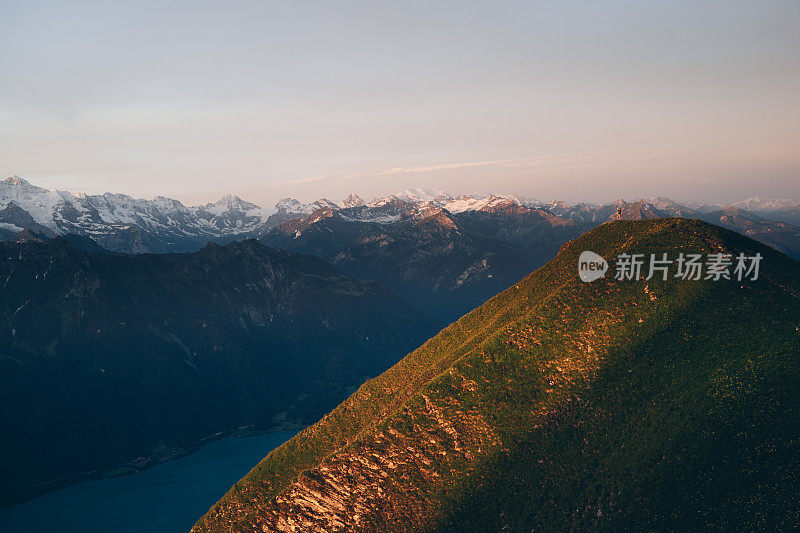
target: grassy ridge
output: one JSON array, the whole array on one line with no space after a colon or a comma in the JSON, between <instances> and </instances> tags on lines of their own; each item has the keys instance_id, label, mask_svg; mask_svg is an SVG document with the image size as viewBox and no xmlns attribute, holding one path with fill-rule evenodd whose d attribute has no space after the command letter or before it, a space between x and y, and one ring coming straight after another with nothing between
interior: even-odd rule
<instances>
[{"instance_id":1,"label":"grassy ridge","mask_svg":"<svg viewBox=\"0 0 800 533\"><path fill-rule=\"evenodd\" d=\"M424 505L413 499L412 521L398 519L409 510L376 507L362 530L510 530L591 528L626 529L749 529L790 524L800 510L794 488L799 469L796 458L800 431L798 345L800 317L798 263L746 238L698 221L663 219L606 224L564 246L555 260L453 324L378 378L371 380L327 416L267 456L198 522L194 531L257 530L276 498L300 479L349 455L382 454L374 435L396 430L425 457L424 439L448 427L415 415L427 404L444 420L461 421L493 438L472 438L464 431L455 445L463 450L455 462L434 461L435 476L416 475L408 480L391 477L380 486L395 485L424 494ZM588 248L610 259L620 252L760 252L764 257L762 278L756 282L602 281L584 285L575 274L578 254Z\"/></svg>"}]
</instances>

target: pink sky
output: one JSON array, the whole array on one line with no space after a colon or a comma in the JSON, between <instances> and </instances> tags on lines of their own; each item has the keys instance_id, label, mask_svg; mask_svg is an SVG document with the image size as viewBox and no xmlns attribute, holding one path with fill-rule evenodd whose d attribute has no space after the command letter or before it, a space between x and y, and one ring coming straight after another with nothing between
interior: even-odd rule
<instances>
[{"instance_id":1,"label":"pink sky","mask_svg":"<svg viewBox=\"0 0 800 533\"><path fill-rule=\"evenodd\" d=\"M230 192L266 206L283 197L341 199L351 191L368 198L411 187L440 187L457 194L476 190L522 194L546 200L595 201L662 195L681 200L732 201L755 195L800 199L800 15L797 2L554 2L343 2L239 3L235 9L196 3L75 2L70 5L8 1L0 5L0 65L6 82L0 85L0 160L4 175L17 174L45 187L92 193L115 191L140 197L171 196L190 204L205 203Z\"/></svg>"}]
</instances>

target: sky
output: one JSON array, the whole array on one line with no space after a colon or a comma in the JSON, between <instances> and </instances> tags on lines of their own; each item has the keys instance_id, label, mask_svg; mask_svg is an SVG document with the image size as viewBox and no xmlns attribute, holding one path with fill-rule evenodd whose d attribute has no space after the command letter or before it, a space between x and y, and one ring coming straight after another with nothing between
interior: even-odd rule
<instances>
[{"instance_id":1,"label":"sky","mask_svg":"<svg viewBox=\"0 0 800 533\"><path fill-rule=\"evenodd\" d=\"M170 196L191 205L210 202L229 192L265 206L289 195L306 202L323 196L337 201L352 191L368 199L411 187L441 187L455 195L475 191L519 194L543 200L594 201L660 196L689 201L735 201L752 196L800 198L800 1L502 1L232 2L64 1L0 0L0 172L23 177L40 186L87 193L120 192L139 197Z\"/></svg>"}]
</instances>

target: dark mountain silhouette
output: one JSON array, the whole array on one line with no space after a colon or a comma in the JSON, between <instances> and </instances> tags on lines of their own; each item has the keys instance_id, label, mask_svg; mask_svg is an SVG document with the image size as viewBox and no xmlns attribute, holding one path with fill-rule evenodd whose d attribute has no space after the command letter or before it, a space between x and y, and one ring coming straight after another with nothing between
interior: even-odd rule
<instances>
[{"instance_id":1,"label":"dark mountain silhouette","mask_svg":"<svg viewBox=\"0 0 800 533\"><path fill-rule=\"evenodd\" d=\"M305 219L289 221L273 229L260 240L266 244L317 256L355 277L377 280L425 313L449 322L504 289L553 256L561 244L580 233L580 228L572 221L559 218L545 211L516 205L492 206L491 210L451 213L442 208L427 206L421 207L398 199L377 208L360 207L340 210L318 210Z\"/></svg>"},{"instance_id":2,"label":"dark mountain silhouette","mask_svg":"<svg viewBox=\"0 0 800 533\"><path fill-rule=\"evenodd\" d=\"M253 240L222 246L210 245L192 254L142 255L110 254L83 237L61 237L50 240L0 243L0 468L0 502L7 504L88 472L99 472L127 464L134 468L178 454L205 437L247 426L262 430L282 426L296 427L316 420L368 377L378 374L437 330L433 322L377 284L349 277L319 259L265 247Z\"/></svg>"}]
</instances>

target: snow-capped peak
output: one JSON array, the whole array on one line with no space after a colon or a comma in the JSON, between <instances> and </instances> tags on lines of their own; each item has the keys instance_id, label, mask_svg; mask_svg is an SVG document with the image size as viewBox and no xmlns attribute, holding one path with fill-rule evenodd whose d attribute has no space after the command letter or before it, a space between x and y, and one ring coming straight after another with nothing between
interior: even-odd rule
<instances>
[{"instance_id":1,"label":"snow-capped peak","mask_svg":"<svg viewBox=\"0 0 800 533\"><path fill-rule=\"evenodd\" d=\"M394 193L388 196L374 199L368 205L371 207L379 207L399 201L411 204L430 204L436 207L441 207L454 198L439 188L427 190L428 189L415 188L417 189L408 189Z\"/></svg>"},{"instance_id":2,"label":"snow-capped peak","mask_svg":"<svg viewBox=\"0 0 800 533\"><path fill-rule=\"evenodd\" d=\"M178 211L185 211L186 207L179 201L174 199L161 196L156 196L152 202L153 205L161 210Z\"/></svg>"},{"instance_id":3,"label":"snow-capped peak","mask_svg":"<svg viewBox=\"0 0 800 533\"><path fill-rule=\"evenodd\" d=\"M303 205L297 200L293 198L288 197L282 199L276 203L275 208L280 211L283 210L292 210Z\"/></svg>"},{"instance_id":4,"label":"snow-capped peak","mask_svg":"<svg viewBox=\"0 0 800 533\"><path fill-rule=\"evenodd\" d=\"M339 209L340 207L338 204L326 198L322 198L315 201L308 205L314 206L315 210L320 208Z\"/></svg>"},{"instance_id":5,"label":"snow-capped peak","mask_svg":"<svg viewBox=\"0 0 800 533\"><path fill-rule=\"evenodd\" d=\"M48 192L47 190L36 186L24 179L16 175L14 175L0 182L0 188L7 190L12 188L20 190L39 193Z\"/></svg>"},{"instance_id":6,"label":"snow-capped peak","mask_svg":"<svg viewBox=\"0 0 800 533\"><path fill-rule=\"evenodd\" d=\"M0 181L0 212L12 203L31 217L36 224L47 228L57 234L70 233L89 235L102 242L105 235L114 241L112 236L122 228L134 225L155 235L159 235L170 242L178 241L182 238L201 239L255 231L265 227L269 212L230 194L214 204L195 207L187 207L177 200L160 196L151 200L137 199L125 194L105 193L101 195L74 194L65 191L49 190L34 186L22 178L15 176ZM0 219L5 228L12 230L28 223L12 214L3 215L9 219Z\"/></svg>"},{"instance_id":7,"label":"snow-capped peak","mask_svg":"<svg viewBox=\"0 0 800 533\"><path fill-rule=\"evenodd\" d=\"M6 178L3 182L8 185L19 186L28 186L31 184L17 175Z\"/></svg>"},{"instance_id":8,"label":"snow-capped peak","mask_svg":"<svg viewBox=\"0 0 800 533\"><path fill-rule=\"evenodd\" d=\"M259 206L246 201L235 195L231 194L227 194L216 202L208 204L203 207L207 210L242 211L246 211L259 208Z\"/></svg>"},{"instance_id":9,"label":"snow-capped peak","mask_svg":"<svg viewBox=\"0 0 800 533\"><path fill-rule=\"evenodd\" d=\"M392 195L392 196L411 203L433 203L435 204L445 199L452 199L442 188L428 189L417 188L415 189L406 189Z\"/></svg>"},{"instance_id":10,"label":"snow-capped peak","mask_svg":"<svg viewBox=\"0 0 800 533\"><path fill-rule=\"evenodd\" d=\"M339 205L325 198L320 199L308 204L304 204L293 198L284 198L277 203L275 207L278 212L288 212L302 214L311 214L316 210L322 208L339 209Z\"/></svg>"},{"instance_id":11,"label":"snow-capped peak","mask_svg":"<svg viewBox=\"0 0 800 533\"><path fill-rule=\"evenodd\" d=\"M471 196L462 196L452 200L445 204L443 207L452 213L459 213L467 211L484 211L507 205L521 205L519 201L513 197L490 195L482 198L475 198Z\"/></svg>"},{"instance_id":12,"label":"snow-capped peak","mask_svg":"<svg viewBox=\"0 0 800 533\"><path fill-rule=\"evenodd\" d=\"M427 190L421 189L408 189L386 197L376 199L366 205L370 207L381 207L397 201L420 206L425 205L444 208L453 213L458 213L466 211L473 211L495 209L504 205L513 205L527 207L539 207L544 204L537 200L510 194L498 195L477 193L455 197L440 189Z\"/></svg>"},{"instance_id":13,"label":"snow-capped peak","mask_svg":"<svg viewBox=\"0 0 800 533\"><path fill-rule=\"evenodd\" d=\"M790 199L772 199L755 196L745 200L731 204L733 206L752 211L769 211L783 209L798 206L798 202Z\"/></svg>"},{"instance_id":14,"label":"snow-capped peak","mask_svg":"<svg viewBox=\"0 0 800 533\"><path fill-rule=\"evenodd\" d=\"M500 197L509 199L518 205L526 207L537 208L543 206L545 203L541 201L534 198L518 195L512 194L499 194Z\"/></svg>"},{"instance_id":15,"label":"snow-capped peak","mask_svg":"<svg viewBox=\"0 0 800 533\"><path fill-rule=\"evenodd\" d=\"M358 195L354 194L349 194L343 201L341 205L345 208L360 207L366 205L363 199L361 199Z\"/></svg>"}]
</instances>

